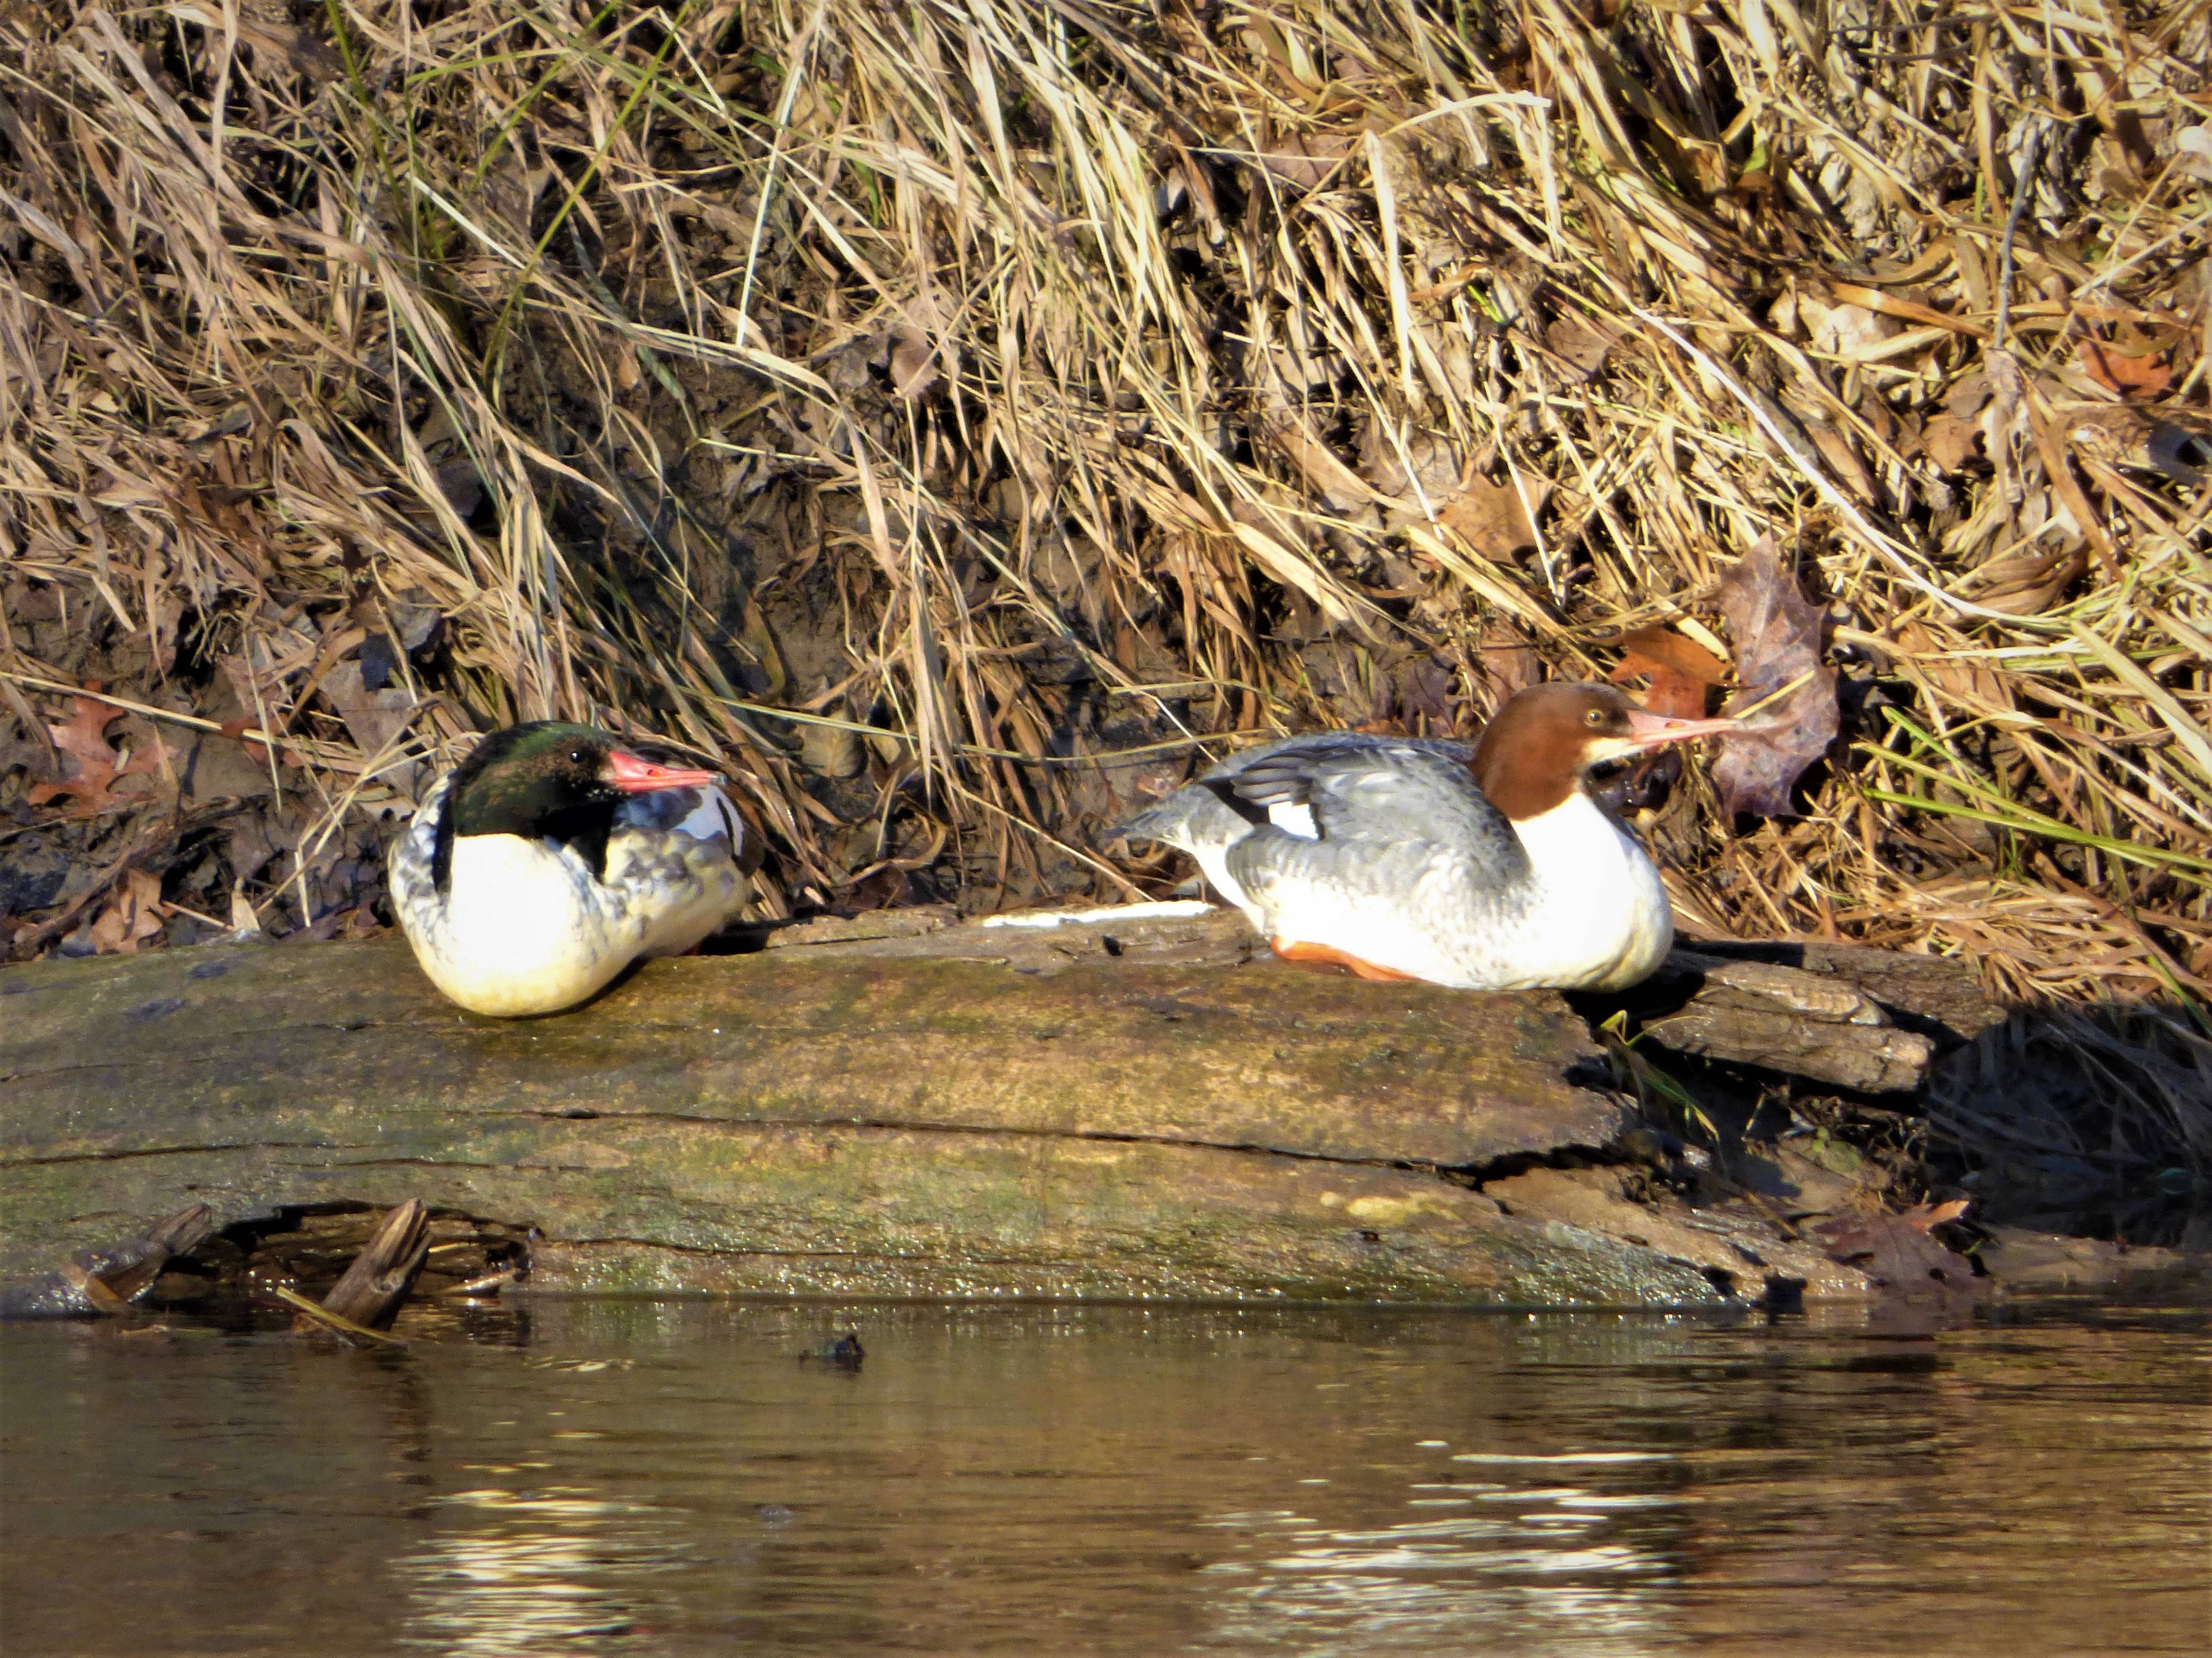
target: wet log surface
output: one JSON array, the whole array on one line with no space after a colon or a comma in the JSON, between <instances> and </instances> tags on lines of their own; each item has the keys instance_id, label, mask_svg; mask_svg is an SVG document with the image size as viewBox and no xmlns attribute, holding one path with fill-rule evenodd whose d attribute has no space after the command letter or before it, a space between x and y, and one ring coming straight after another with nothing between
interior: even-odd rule
<instances>
[{"instance_id":1,"label":"wet log surface","mask_svg":"<svg viewBox=\"0 0 2212 1658\"><path fill-rule=\"evenodd\" d=\"M1486 1302L1686 1302L1790 1275L1847 1294L1855 1280L1784 1236L1749 1237L1736 1221L1688 1241L1583 1195L1503 1204L1477 1183L1617 1138L1633 1121L1583 1020L1553 994L1488 996L1417 985L1376 985L1260 960L1233 914L1117 918L1050 929L951 925L941 913L911 912L780 932L756 952L651 963L582 1011L521 1023L479 1019L438 999L397 940L297 946L235 945L18 968L0 974L1 1280L49 1267L57 1255L192 1199L229 1223L421 1199L434 1212L530 1230L532 1287L899 1295L1279 1296ZM1743 993L1726 971L1692 962L1692 997Z\"/></svg>"}]
</instances>

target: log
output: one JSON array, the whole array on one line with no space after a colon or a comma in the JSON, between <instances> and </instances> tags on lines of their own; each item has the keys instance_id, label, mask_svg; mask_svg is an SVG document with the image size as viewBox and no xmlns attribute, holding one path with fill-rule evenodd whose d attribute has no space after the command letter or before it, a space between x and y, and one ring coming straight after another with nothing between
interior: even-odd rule
<instances>
[{"instance_id":1,"label":"log","mask_svg":"<svg viewBox=\"0 0 2212 1658\"><path fill-rule=\"evenodd\" d=\"M1679 949L1670 955L1668 966L1698 975L1698 988L1680 1011L1644 1022L1644 1030L1655 1042L1676 1052L1754 1065L1865 1093L1909 1092L1921 1086L1936 1048L1930 1037L1896 1028L1875 1000L1851 987L1784 967L1755 961L1733 961Z\"/></svg>"},{"instance_id":2,"label":"log","mask_svg":"<svg viewBox=\"0 0 2212 1658\"><path fill-rule=\"evenodd\" d=\"M1703 944L1676 946L1655 977L1624 999L1652 1042L1675 1052L1772 1071L1865 1094L1910 1093L1923 1086L1935 1056L2002 1019L2002 1011L1982 997L1973 969L1963 963L1844 945Z\"/></svg>"},{"instance_id":3,"label":"log","mask_svg":"<svg viewBox=\"0 0 2212 1658\"><path fill-rule=\"evenodd\" d=\"M1693 1302L1717 1293L1697 1263L1552 1219L1516 1218L1474 1187L1482 1176L1611 1140L1633 1121L1583 1023L1557 995L1484 996L1413 984L1376 985L1255 959L1235 916L1169 914L1039 931L904 918L790 932L750 953L651 963L583 1010L535 1022L486 1021L439 999L398 943L229 945L0 969L0 1151L9 1199L0 1210L0 1278L52 1265L57 1253L192 1198L230 1224L284 1213L422 1200L434 1212L534 1231L529 1281L535 1289L712 1291L815 1295L1307 1297L1534 1303Z\"/></svg>"},{"instance_id":4,"label":"log","mask_svg":"<svg viewBox=\"0 0 2212 1658\"><path fill-rule=\"evenodd\" d=\"M155 1221L141 1233L107 1246L81 1250L63 1267L25 1282L0 1284L0 1319L63 1318L117 1315L147 1296L171 1257L195 1249L215 1230L211 1212L205 1205L194 1204Z\"/></svg>"},{"instance_id":5,"label":"log","mask_svg":"<svg viewBox=\"0 0 2212 1658\"><path fill-rule=\"evenodd\" d=\"M933 908L757 930L726 956L650 964L583 1011L521 1024L476 1018L435 998L396 940L313 947L237 945L0 971L0 1148L11 1198L0 1212L0 1278L190 1193L264 1240L420 1194L452 1237L530 1239L537 1288L849 1295L1251 1296L1498 1302L1675 1302L1804 1282L1814 1295L1862 1293L1863 1276L1825 1267L1756 1212L1663 1216L1616 1193L1601 1170L1560 1177L1528 1166L1608 1145L1633 1122L1583 1023L1556 995L1490 996L1290 969L1261 954L1234 912L1170 904L969 925ZM1841 946L1705 944L1679 949L1632 1005L1660 1044L1871 1092L1915 1087L1931 1054L1992 1017L1964 965ZM397 1284L426 1247L413 1223L385 1275Z\"/></svg>"}]
</instances>

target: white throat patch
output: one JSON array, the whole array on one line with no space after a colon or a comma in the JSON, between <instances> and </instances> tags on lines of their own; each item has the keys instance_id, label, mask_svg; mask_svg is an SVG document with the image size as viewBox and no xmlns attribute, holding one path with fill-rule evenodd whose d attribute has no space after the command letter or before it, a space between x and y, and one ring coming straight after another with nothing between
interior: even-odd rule
<instances>
[{"instance_id":1,"label":"white throat patch","mask_svg":"<svg viewBox=\"0 0 2212 1658\"><path fill-rule=\"evenodd\" d=\"M1673 939L1671 908L1657 872L1639 843L1579 787L1558 807L1513 824L1531 865L1533 938L1550 960L1547 975L1536 982L1577 984L1600 988L1635 982L1666 952Z\"/></svg>"}]
</instances>

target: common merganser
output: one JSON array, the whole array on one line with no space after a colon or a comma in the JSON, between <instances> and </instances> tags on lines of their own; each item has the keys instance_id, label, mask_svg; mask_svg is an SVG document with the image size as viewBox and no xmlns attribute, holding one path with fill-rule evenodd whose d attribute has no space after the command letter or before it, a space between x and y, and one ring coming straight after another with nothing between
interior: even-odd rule
<instances>
[{"instance_id":1,"label":"common merganser","mask_svg":"<svg viewBox=\"0 0 2212 1658\"><path fill-rule=\"evenodd\" d=\"M502 1017L557 1012L590 998L635 960L687 951L735 915L746 894L744 828L710 771L657 765L621 748L609 733L588 726L550 721L519 725L491 734L430 792L390 855L390 878L398 917L424 972L446 996L473 1011Z\"/></svg>"},{"instance_id":2,"label":"common merganser","mask_svg":"<svg viewBox=\"0 0 2212 1658\"><path fill-rule=\"evenodd\" d=\"M1732 730L1735 720L1670 719L1638 708L1610 685L1553 683L1520 691L1492 718L1476 744L1331 732L1297 737L1241 753L1150 807L1113 834L1166 843L1193 854L1207 879L1285 959L1338 963L1368 979L1411 979L1467 988L1626 988L1653 972L1673 943L1671 909L1656 869L1639 843L1591 793L1591 768L1650 749Z\"/></svg>"}]
</instances>

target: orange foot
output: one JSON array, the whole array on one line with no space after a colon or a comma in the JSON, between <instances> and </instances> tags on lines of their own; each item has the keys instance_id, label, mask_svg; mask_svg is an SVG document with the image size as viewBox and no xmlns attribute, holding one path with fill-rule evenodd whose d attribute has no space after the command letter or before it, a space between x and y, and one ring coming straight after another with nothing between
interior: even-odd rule
<instances>
[{"instance_id":1,"label":"orange foot","mask_svg":"<svg viewBox=\"0 0 2212 1658\"><path fill-rule=\"evenodd\" d=\"M1414 975L1368 963L1328 945L1276 938L1269 939L1272 951L1282 960L1293 963L1343 967L1364 980L1380 981L1415 981Z\"/></svg>"}]
</instances>

